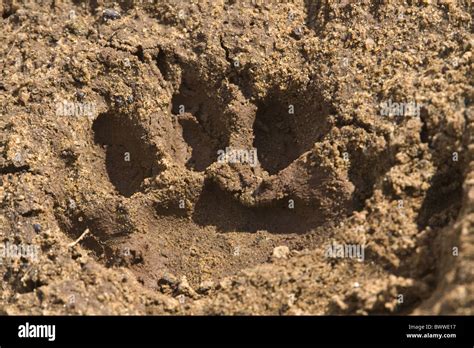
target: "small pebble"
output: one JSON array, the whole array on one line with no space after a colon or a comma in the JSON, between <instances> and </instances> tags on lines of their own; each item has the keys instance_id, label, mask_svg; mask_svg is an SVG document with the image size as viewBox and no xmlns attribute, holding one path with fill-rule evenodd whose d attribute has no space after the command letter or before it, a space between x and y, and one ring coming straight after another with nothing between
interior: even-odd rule
<instances>
[{"instance_id":1,"label":"small pebble","mask_svg":"<svg viewBox=\"0 0 474 348\"><path fill-rule=\"evenodd\" d=\"M21 154L20 153L16 153L14 157L13 162L15 162L19 164L21 164L21 163L23 160L23 158Z\"/></svg>"},{"instance_id":2,"label":"small pebble","mask_svg":"<svg viewBox=\"0 0 474 348\"><path fill-rule=\"evenodd\" d=\"M170 274L165 274L159 279L158 280L157 284L161 286L166 285L173 287L177 287L179 283L178 279L174 276Z\"/></svg>"},{"instance_id":3,"label":"small pebble","mask_svg":"<svg viewBox=\"0 0 474 348\"><path fill-rule=\"evenodd\" d=\"M367 40L366 38L365 45L366 49L370 50L371 49L375 46L375 43L373 39L369 38Z\"/></svg>"},{"instance_id":4,"label":"small pebble","mask_svg":"<svg viewBox=\"0 0 474 348\"><path fill-rule=\"evenodd\" d=\"M34 223L36 224L33 224L34 231L37 233L40 233L42 229L41 225L38 223Z\"/></svg>"},{"instance_id":5,"label":"small pebble","mask_svg":"<svg viewBox=\"0 0 474 348\"><path fill-rule=\"evenodd\" d=\"M120 13L115 10L111 9L105 9L103 12L103 18L106 20L115 20L121 18L121 17Z\"/></svg>"},{"instance_id":6,"label":"small pebble","mask_svg":"<svg viewBox=\"0 0 474 348\"><path fill-rule=\"evenodd\" d=\"M286 246L278 246L273 249L273 257L277 259L288 258L288 256L290 252L289 248Z\"/></svg>"},{"instance_id":7,"label":"small pebble","mask_svg":"<svg viewBox=\"0 0 474 348\"><path fill-rule=\"evenodd\" d=\"M85 96L85 93L82 91L78 90L77 92L76 90L76 96L78 100L83 100Z\"/></svg>"},{"instance_id":8,"label":"small pebble","mask_svg":"<svg viewBox=\"0 0 474 348\"><path fill-rule=\"evenodd\" d=\"M206 294L214 287L214 283L213 282L208 280L209 281L204 281L200 284L198 289L197 292L202 294Z\"/></svg>"}]
</instances>

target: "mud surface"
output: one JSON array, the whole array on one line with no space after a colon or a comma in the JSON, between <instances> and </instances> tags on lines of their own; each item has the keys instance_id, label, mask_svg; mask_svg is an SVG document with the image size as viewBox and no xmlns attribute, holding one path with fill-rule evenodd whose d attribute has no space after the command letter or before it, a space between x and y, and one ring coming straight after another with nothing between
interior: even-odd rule
<instances>
[{"instance_id":1,"label":"mud surface","mask_svg":"<svg viewBox=\"0 0 474 348\"><path fill-rule=\"evenodd\" d=\"M3 247L31 247L35 252L19 257L3 252L0 312L6 314L285 314L474 314L474 206L472 48L471 6L467 1L412 1L407 3L375 1L132 1L3 1L0 5L1 78L0 83L0 237ZM415 105L415 113L386 113L386 104ZM360 255L327 254L337 246L359 247Z\"/></svg>"}]
</instances>

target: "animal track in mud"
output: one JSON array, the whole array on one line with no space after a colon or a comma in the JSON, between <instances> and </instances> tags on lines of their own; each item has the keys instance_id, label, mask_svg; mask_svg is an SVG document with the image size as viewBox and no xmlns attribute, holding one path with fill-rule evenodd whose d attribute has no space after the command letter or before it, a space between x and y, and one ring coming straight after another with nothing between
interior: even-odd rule
<instances>
[{"instance_id":1,"label":"animal track in mud","mask_svg":"<svg viewBox=\"0 0 474 348\"><path fill-rule=\"evenodd\" d=\"M297 86L292 93L273 91L264 98L253 103L247 102L221 86L208 83L186 67L171 96L169 112L158 113L157 124L150 126L145 119L113 109L99 115L92 125L92 138L104 153L103 167L106 175L117 191L109 200L111 207L106 206L106 201L83 210L84 220L81 224L74 223L71 229L74 239L86 228L90 228L97 240L87 239L84 244L92 249L108 265L128 265L151 286L166 272L186 275L191 283L197 284L203 276L188 254L190 248L196 248L194 238L203 238L208 242L202 246L211 257L221 260L214 267L210 278L216 279L233 274L242 268L266 262L274 246L282 244L289 237L298 248L310 245L304 239L304 235L325 222L314 209L289 191L284 192L285 183L257 182L258 177L278 177L278 173L293 164L318 141L331 127L329 120L330 107L318 96L309 97L309 92L300 93L301 86ZM230 147L244 150L256 147L260 161L255 168L245 164L219 163L217 151ZM246 204L238 192L249 188L255 189L256 196L270 186L274 190L264 204ZM233 255L233 237L224 237L239 232L247 251L237 264ZM167 219L175 219L186 226L187 232L177 236ZM170 243L182 246L180 253L165 247ZM126 249L132 255L138 255L132 263L122 252ZM184 198L191 202L185 209L180 209L179 202ZM163 139L164 148L156 147L152 139ZM307 174L297 162L294 174ZM237 188L224 178L228 175L236 179ZM160 161L164 156L172 163L161 167ZM132 232L140 229L147 231L145 236ZM289 104L294 104L295 113L288 113ZM306 121L315 126L313 130L305 126ZM262 232L268 242L259 242ZM282 175L288 177L293 173L291 169ZM99 223L99 217L107 223ZM158 227L158 232L149 234ZM296 207L291 206L294 199Z\"/></svg>"},{"instance_id":2,"label":"animal track in mud","mask_svg":"<svg viewBox=\"0 0 474 348\"><path fill-rule=\"evenodd\" d=\"M203 278L210 277L215 280L233 274L243 268L267 262L274 246L291 243L297 249L313 247L314 239L305 237L337 217L342 220L351 213L352 184L347 173L327 167L321 167L323 151L315 149L315 144L322 145L334 125L333 107L324 100L316 85L293 84L283 91L276 88L269 89L265 96L249 100L239 93L238 86L225 87L202 79L193 67L182 65L179 80L173 80L175 66L168 66L165 56L159 58L161 69L166 66L167 83L174 86L171 94L168 113L159 111L155 122L113 109L99 115L92 127L94 141L104 150L104 168L118 195L111 192L116 205L121 205L120 214L113 208L100 207L98 211L86 213L85 222L75 229L75 234L89 226L104 247L96 247L107 265L128 265L152 287L161 276L168 272L187 276L191 284L198 284ZM257 149L258 162L255 167L245 163L223 163L218 161L218 151L228 147L242 150ZM210 276L204 276L189 252L197 248L204 248L198 253L209 255L214 265ZM233 254L236 237L247 250L237 263ZM138 256L131 264L123 254L125 249ZM173 231L178 222L186 232L176 235ZM95 224L99 216L108 221L109 226ZM179 252L168 247L169 243L180 246ZM195 239L204 239L206 244L196 246ZM189 201L184 207L180 206L182 199ZM154 145L157 140L162 142L162 147ZM167 165L159 162L165 157ZM132 232L141 229L145 234ZM267 242L261 243L262 234Z\"/></svg>"}]
</instances>

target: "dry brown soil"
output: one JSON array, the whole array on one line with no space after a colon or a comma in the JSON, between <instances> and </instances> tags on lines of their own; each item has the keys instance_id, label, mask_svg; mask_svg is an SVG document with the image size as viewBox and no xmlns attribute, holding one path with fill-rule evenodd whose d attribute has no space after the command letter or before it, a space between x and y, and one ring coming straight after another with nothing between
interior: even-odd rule
<instances>
[{"instance_id":1,"label":"dry brown soil","mask_svg":"<svg viewBox=\"0 0 474 348\"><path fill-rule=\"evenodd\" d=\"M472 73L473 34L470 1L323 1L229 0L209 1L3 0L0 4L0 238L2 245L37 246L37 257L1 258L0 313L7 314L421 314L474 314L474 127ZM227 149L257 150L258 163L218 160L217 151ZM380 103L417 103L418 115L383 115ZM365 257L329 257L330 245L362 246ZM73 115L65 115L64 103L75 106Z\"/></svg>"}]
</instances>

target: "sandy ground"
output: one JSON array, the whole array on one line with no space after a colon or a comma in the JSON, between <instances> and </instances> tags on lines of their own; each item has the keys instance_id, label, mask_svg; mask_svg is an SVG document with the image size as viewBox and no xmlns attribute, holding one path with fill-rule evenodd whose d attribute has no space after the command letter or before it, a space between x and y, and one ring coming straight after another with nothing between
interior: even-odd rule
<instances>
[{"instance_id":1,"label":"sandy ground","mask_svg":"<svg viewBox=\"0 0 474 348\"><path fill-rule=\"evenodd\" d=\"M0 314L411 314L474 314L474 135L471 6L468 1L316 1L102 1L4 1L0 3L0 69L0 271L2 275Z\"/></svg>"}]
</instances>

